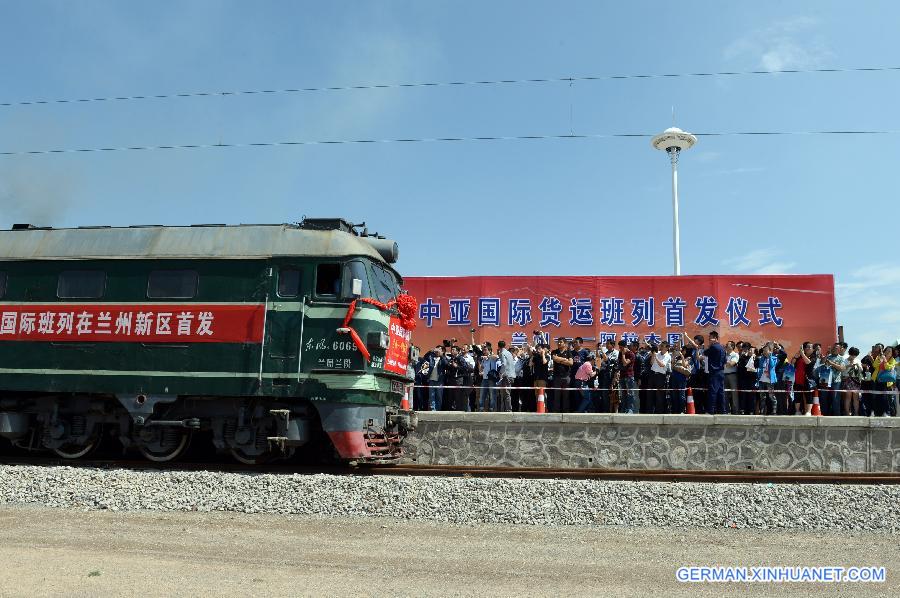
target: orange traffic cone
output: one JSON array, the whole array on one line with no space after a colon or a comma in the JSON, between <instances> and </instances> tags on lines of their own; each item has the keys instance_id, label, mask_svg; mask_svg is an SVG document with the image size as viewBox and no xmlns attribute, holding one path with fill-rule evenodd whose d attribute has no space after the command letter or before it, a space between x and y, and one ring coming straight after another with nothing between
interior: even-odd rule
<instances>
[{"instance_id":1,"label":"orange traffic cone","mask_svg":"<svg viewBox=\"0 0 900 598\"><path fill-rule=\"evenodd\" d=\"M407 386L401 400L400 405L400 409L406 411L410 410L410 403L409 396L413 391L413 386L409 385L411 386Z\"/></svg>"},{"instance_id":2,"label":"orange traffic cone","mask_svg":"<svg viewBox=\"0 0 900 598\"><path fill-rule=\"evenodd\" d=\"M687 389L686 409L685 413L690 415L696 414L693 396L692 389L693 388L689 387Z\"/></svg>"},{"instance_id":3,"label":"orange traffic cone","mask_svg":"<svg viewBox=\"0 0 900 598\"><path fill-rule=\"evenodd\" d=\"M819 390L815 388L813 396L813 403L811 411L811 416L822 416L820 405L819 396Z\"/></svg>"},{"instance_id":4,"label":"orange traffic cone","mask_svg":"<svg viewBox=\"0 0 900 598\"><path fill-rule=\"evenodd\" d=\"M543 389L539 389L537 397L537 413L546 413L546 409L544 393Z\"/></svg>"}]
</instances>

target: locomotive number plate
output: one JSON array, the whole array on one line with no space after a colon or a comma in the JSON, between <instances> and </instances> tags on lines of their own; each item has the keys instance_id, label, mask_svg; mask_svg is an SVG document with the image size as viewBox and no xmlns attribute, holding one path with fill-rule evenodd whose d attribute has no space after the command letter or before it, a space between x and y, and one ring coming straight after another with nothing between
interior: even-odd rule
<instances>
[{"instance_id":1,"label":"locomotive number plate","mask_svg":"<svg viewBox=\"0 0 900 598\"><path fill-rule=\"evenodd\" d=\"M391 383L391 392L398 394L404 394L404 386L403 382L392 380Z\"/></svg>"}]
</instances>

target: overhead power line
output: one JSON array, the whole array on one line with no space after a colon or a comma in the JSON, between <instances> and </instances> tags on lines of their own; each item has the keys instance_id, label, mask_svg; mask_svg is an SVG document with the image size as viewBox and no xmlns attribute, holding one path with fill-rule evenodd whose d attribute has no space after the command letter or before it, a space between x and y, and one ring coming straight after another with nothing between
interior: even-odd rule
<instances>
[{"instance_id":1,"label":"overhead power line","mask_svg":"<svg viewBox=\"0 0 900 598\"><path fill-rule=\"evenodd\" d=\"M403 143L502 141L584 139L652 138L654 134L644 133L613 133L609 134L575 134L457 137L361 139L327 140L306 140L238 143L192 144L81 148L1 151L0 156L12 156L136 151L226 148L278 147L291 146L340 145ZM698 137L761 136L806 136L829 135L900 135L900 130L823 130L821 131L759 131L694 133Z\"/></svg>"},{"instance_id":2,"label":"overhead power line","mask_svg":"<svg viewBox=\"0 0 900 598\"><path fill-rule=\"evenodd\" d=\"M106 102L185 98L283 94L336 91L468 86L486 86L516 84L551 83L568 83L592 81L701 77L715 77L790 74L870 72L900 72L900 65L880 67L825 68L703 72L682 73L599 75L560 77L460 81L364 84L337 86L300 87L296 88L217 91L202 91L160 94L126 95L99 97L27 100L0 102L0 107Z\"/></svg>"}]
</instances>

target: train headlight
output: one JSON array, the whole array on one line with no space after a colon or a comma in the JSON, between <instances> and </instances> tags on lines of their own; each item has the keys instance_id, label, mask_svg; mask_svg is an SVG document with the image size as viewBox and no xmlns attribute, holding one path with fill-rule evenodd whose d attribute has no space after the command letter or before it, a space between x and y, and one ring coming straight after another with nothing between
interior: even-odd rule
<instances>
[{"instance_id":1,"label":"train headlight","mask_svg":"<svg viewBox=\"0 0 900 598\"><path fill-rule=\"evenodd\" d=\"M384 332L369 332L367 336L367 348L372 349L380 349L387 350L390 344L390 338L388 334Z\"/></svg>"}]
</instances>

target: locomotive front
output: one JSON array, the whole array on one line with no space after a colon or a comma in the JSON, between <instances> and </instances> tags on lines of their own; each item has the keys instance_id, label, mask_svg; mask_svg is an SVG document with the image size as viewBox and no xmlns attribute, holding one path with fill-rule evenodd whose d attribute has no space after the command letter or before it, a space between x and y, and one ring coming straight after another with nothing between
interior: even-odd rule
<instances>
[{"instance_id":1,"label":"locomotive front","mask_svg":"<svg viewBox=\"0 0 900 598\"><path fill-rule=\"evenodd\" d=\"M323 431L327 434L341 459L364 462L396 460L400 456L402 439L415 425L415 412L399 409L407 386L413 382L407 367L418 358L411 341L411 332L415 325L416 299L400 293L401 278L391 265L398 260L397 243L376 235L359 234L343 220L307 220L300 225L305 228L343 230L372 246L381 258L349 256L340 263L322 262L317 266L315 291L306 302L301 337L301 366L308 375L299 393L313 404L320 417Z\"/></svg>"}]
</instances>

